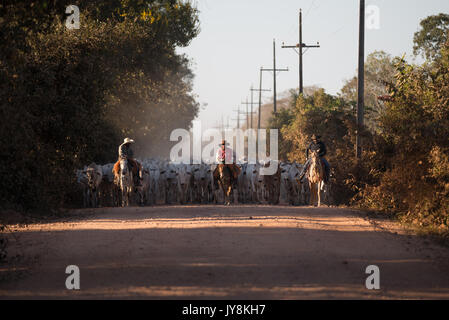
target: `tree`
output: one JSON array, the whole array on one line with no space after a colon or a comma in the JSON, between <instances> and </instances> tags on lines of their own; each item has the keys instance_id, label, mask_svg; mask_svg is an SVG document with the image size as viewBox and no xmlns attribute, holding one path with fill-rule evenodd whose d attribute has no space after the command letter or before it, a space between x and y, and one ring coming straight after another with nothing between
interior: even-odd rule
<instances>
[{"instance_id":1,"label":"tree","mask_svg":"<svg viewBox=\"0 0 449 320\"><path fill-rule=\"evenodd\" d=\"M386 103L385 110L379 120L384 148L392 150L389 155L385 154L380 147L375 152L387 162L386 170L376 173L380 178L378 184L369 186L365 191L362 198L364 202L369 202L371 207L401 215L406 221L418 223L422 226L435 226L449 232L449 219L448 215L449 203L449 182L447 171L449 164L449 90L449 43L442 45L435 59L421 66L411 65L401 58L397 61L395 67L397 71L393 85L389 88L391 100Z\"/></svg>"},{"instance_id":2,"label":"tree","mask_svg":"<svg viewBox=\"0 0 449 320\"><path fill-rule=\"evenodd\" d=\"M415 33L414 38L414 45L413 49L415 55L420 55L428 60L433 60L439 56L441 47L445 43L449 40L449 15L441 13L442 14L430 16L424 19L420 23L421 29Z\"/></svg>"},{"instance_id":3,"label":"tree","mask_svg":"<svg viewBox=\"0 0 449 320\"><path fill-rule=\"evenodd\" d=\"M168 132L175 128L188 128L199 110L192 91L193 75L187 58L176 53L176 47L187 45L199 33L198 12L188 2L173 0L122 1L118 0L89 1L81 0L77 2L81 15L81 29L69 30L64 26L66 2L57 0L37 1L15 0L0 3L0 42L7 45L0 46L0 140L4 154L10 156L0 158L0 206L11 206L18 209L53 208L67 205L75 187L74 171L92 162L103 163L116 161L117 147L124 137L130 135L136 138L137 155L143 157L157 149L158 154L168 153L170 145Z\"/></svg>"},{"instance_id":4,"label":"tree","mask_svg":"<svg viewBox=\"0 0 449 320\"><path fill-rule=\"evenodd\" d=\"M373 132L378 131L377 120L384 108L384 103L377 98L388 94L386 85L393 82L395 73L394 60L391 56L383 51L376 51L368 55L365 65L365 124L367 128ZM349 109L355 114L357 101L357 88L358 84L357 77L354 77L345 83L339 95L346 101Z\"/></svg>"}]
</instances>

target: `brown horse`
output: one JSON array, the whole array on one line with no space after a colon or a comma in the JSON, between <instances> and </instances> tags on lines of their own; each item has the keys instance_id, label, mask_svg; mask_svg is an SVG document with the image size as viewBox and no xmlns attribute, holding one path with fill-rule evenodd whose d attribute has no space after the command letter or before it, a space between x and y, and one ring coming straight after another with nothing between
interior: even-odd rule
<instances>
[{"instance_id":1,"label":"brown horse","mask_svg":"<svg viewBox=\"0 0 449 320\"><path fill-rule=\"evenodd\" d=\"M308 172L308 177L310 192L310 206L321 206L321 190L324 183L324 170L322 162L319 156L317 151L312 151L311 155L310 157L311 161Z\"/></svg>"},{"instance_id":2,"label":"brown horse","mask_svg":"<svg viewBox=\"0 0 449 320\"><path fill-rule=\"evenodd\" d=\"M224 194L224 204L229 206L230 204L231 206L231 198L233 195L233 185L232 181L233 177L232 176L233 174L231 170L228 165L224 164L219 164L218 167L218 182L222 189Z\"/></svg>"}]
</instances>

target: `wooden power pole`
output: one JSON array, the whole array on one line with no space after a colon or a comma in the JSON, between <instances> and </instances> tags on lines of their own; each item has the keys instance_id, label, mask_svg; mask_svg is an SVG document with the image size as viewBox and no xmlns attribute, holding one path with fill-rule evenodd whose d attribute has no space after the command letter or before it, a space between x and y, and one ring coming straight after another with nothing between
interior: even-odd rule
<instances>
[{"instance_id":1,"label":"wooden power pole","mask_svg":"<svg viewBox=\"0 0 449 320\"><path fill-rule=\"evenodd\" d=\"M257 104L253 100L253 92L256 90L251 86L250 90L251 92L251 103L250 101L249 103L247 98L246 102L241 102L241 104L248 106L249 104L251 112L248 112L249 117L247 118L251 120L249 122L247 128L248 129L250 128L253 129L253 114L255 114L255 112L253 110L253 106Z\"/></svg>"},{"instance_id":2,"label":"wooden power pole","mask_svg":"<svg viewBox=\"0 0 449 320\"><path fill-rule=\"evenodd\" d=\"M295 49L298 48L299 62L299 95L303 94L303 57L304 51L303 53L303 48L319 48L320 46L318 41L316 45L307 45L303 43L302 20L302 11L300 8L299 17L299 43L295 45L291 46L282 45L282 48L291 48Z\"/></svg>"},{"instance_id":3,"label":"wooden power pole","mask_svg":"<svg viewBox=\"0 0 449 320\"><path fill-rule=\"evenodd\" d=\"M274 113L278 112L277 111L277 97L276 84L276 80L277 72L288 71L290 70L287 68L281 69L277 69L276 66L276 53L275 40L273 40L273 67L272 69L268 69L262 68L261 71L269 71L273 72L273 105Z\"/></svg>"},{"instance_id":4,"label":"wooden power pole","mask_svg":"<svg viewBox=\"0 0 449 320\"><path fill-rule=\"evenodd\" d=\"M358 88L357 111L357 122L356 145L356 158L361 160L362 150L361 132L364 125L364 71L365 49L365 0L360 0L359 27L359 43L358 66Z\"/></svg>"}]
</instances>

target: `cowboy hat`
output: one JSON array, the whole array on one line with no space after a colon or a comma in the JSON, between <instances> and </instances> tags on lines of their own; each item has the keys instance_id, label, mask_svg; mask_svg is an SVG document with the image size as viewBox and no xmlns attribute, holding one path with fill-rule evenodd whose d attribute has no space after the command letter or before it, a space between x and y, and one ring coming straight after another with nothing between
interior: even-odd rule
<instances>
[{"instance_id":1,"label":"cowboy hat","mask_svg":"<svg viewBox=\"0 0 449 320\"><path fill-rule=\"evenodd\" d=\"M227 140L222 140L221 144L219 146L225 145L227 146L231 145L227 142L225 141Z\"/></svg>"},{"instance_id":2,"label":"cowboy hat","mask_svg":"<svg viewBox=\"0 0 449 320\"><path fill-rule=\"evenodd\" d=\"M133 143L135 143L135 141L129 138L125 138L124 140L124 144Z\"/></svg>"}]
</instances>

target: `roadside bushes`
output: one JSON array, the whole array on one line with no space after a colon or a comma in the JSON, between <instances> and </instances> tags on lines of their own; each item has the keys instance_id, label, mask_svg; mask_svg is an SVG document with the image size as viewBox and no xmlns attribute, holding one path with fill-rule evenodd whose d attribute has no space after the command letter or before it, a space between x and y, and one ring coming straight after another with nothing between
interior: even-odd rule
<instances>
[{"instance_id":1,"label":"roadside bushes","mask_svg":"<svg viewBox=\"0 0 449 320\"><path fill-rule=\"evenodd\" d=\"M356 128L353 101L344 95L336 97L319 90L309 96L296 98L296 104L286 112L288 117L283 114L275 115L271 122L272 127L281 128L283 138L280 149L284 157L290 160L305 161L305 149L310 142L310 136L314 133L321 135L328 148L328 159L334 171L333 189L337 204L346 204L381 211L434 232L449 235L449 54L449 44L445 43L435 59L420 66L408 64L404 58L381 59L393 64L395 72L392 78L372 77L386 85L387 94L382 96L383 101L377 108L376 116L371 116L371 126L362 132L363 146L363 154L360 163L354 159L355 133ZM391 76L392 72L384 73Z\"/></svg>"},{"instance_id":2,"label":"roadside bushes","mask_svg":"<svg viewBox=\"0 0 449 320\"><path fill-rule=\"evenodd\" d=\"M332 186L337 204L343 204L348 202L360 188L360 181L358 177L366 176L364 167L360 165L353 159L355 139L355 116L342 98L333 96L325 93L324 89L319 89L309 96L300 96L296 101L294 108L289 109L290 116L286 117L283 113L278 113L270 123L272 128L279 127L283 138L280 142L280 157L302 163L306 162L306 149L311 142L310 137L314 134L321 135L328 149L327 158L332 168ZM368 147L372 139L369 131L363 131L363 135Z\"/></svg>"},{"instance_id":3,"label":"roadside bushes","mask_svg":"<svg viewBox=\"0 0 449 320\"><path fill-rule=\"evenodd\" d=\"M391 99L387 104L384 112L379 120L383 145L389 146L393 151L390 155L382 155L388 164L385 172L381 173L377 183L364 189L359 204L371 208L394 213L404 221L428 228L439 233L448 233L449 193L449 45L445 44L441 49L441 53L437 59L420 66L409 65L404 59L398 60L396 67L397 73L394 81L389 89Z\"/></svg>"},{"instance_id":4,"label":"roadside bushes","mask_svg":"<svg viewBox=\"0 0 449 320\"><path fill-rule=\"evenodd\" d=\"M104 163L116 160L118 146L126 135L136 138L137 156L147 156L156 149L160 153L168 152L170 146L166 132L178 127L188 128L198 111L198 105L191 91L193 75L189 67L189 61L176 53L176 46L186 46L199 32L197 10L187 2L170 0L160 1L77 1L81 14L81 29L71 31L65 27L65 2L56 0L48 1L29 1L5 1L0 4L0 129L0 141L3 155L0 160L0 207L22 210L46 210L70 205L75 184L75 170L91 162Z\"/></svg>"}]
</instances>

